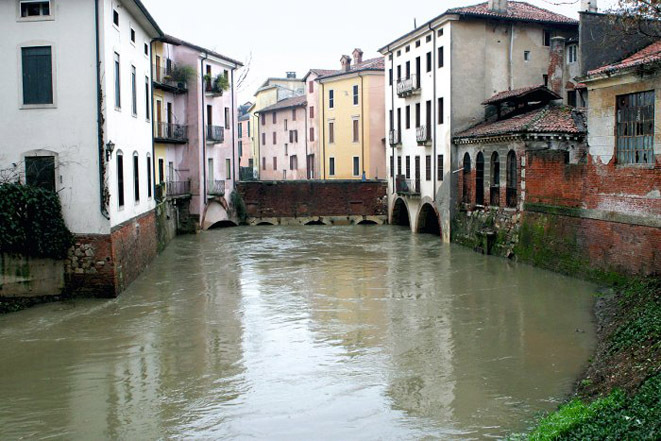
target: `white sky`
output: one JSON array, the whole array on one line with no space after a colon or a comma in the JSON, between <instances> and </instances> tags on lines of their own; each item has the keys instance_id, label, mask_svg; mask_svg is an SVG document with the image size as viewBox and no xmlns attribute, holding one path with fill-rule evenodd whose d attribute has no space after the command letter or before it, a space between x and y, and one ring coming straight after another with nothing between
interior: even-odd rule
<instances>
[{"instance_id":1,"label":"white sky","mask_svg":"<svg viewBox=\"0 0 661 441\"><path fill-rule=\"evenodd\" d=\"M362 48L365 59L379 56L377 50L413 28L414 17L419 25L442 13L449 8L480 3L480 0L447 0L443 1L421 0L331 0L314 1L304 0L254 0L250 1L206 0L142 0L145 5L166 33L210 49L245 63L252 57L248 78L239 92L239 103L251 100L254 92L267 77L283 77L286 71L296 71L300 78L311 68L339 69L341 54L350 54L355 47ZM579 0L527 0L532 4L573 17L578 17ZM615 0L599 0L600 11L614 5Z\"/></svg>"}]
</instances>

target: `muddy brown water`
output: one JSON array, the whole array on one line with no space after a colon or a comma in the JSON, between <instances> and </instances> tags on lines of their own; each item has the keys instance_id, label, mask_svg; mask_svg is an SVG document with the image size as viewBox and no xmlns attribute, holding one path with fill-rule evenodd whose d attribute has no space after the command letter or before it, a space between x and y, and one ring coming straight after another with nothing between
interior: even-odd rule
<instances>
[{"instance_id":1,"label":"muddy brown water","mask_svg":"<svg viewBox=\"0 0 661 441\"><path fill-rule=\"evenodd\" d=\"M489 257L396 227L321 227L233 228L177 239L120 298L113 300L80 300L47 305L0 317L0 439L143 440L161 439L286 440L463 440L497 438L526 428L538 412L552 410L568 393L591 353L595 338L591 313L594 285L498 258Z\"/></svg>"}]
</instances>

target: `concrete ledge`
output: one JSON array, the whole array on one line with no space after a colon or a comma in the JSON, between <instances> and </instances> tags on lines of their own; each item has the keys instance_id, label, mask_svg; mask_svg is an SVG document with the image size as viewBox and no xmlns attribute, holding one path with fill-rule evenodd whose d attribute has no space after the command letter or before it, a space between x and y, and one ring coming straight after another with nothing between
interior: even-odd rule
<instances>
[{"instance_id":1,"label":"concrete ledge","mask_svg":"<svg viewBox=\"0 0 661 441\"><path fill-rule=\"evenodd\" d=\"M661 218L654 216L644 217L600 210L576 208L533 203L525 203L525 211L547 214L557 215L610 222L655 228L661 228Z\"/></svg>"},{"instance_id":2,"label":"concrete ledge","mask_svg":"<svg viewBox=\"0 0 661 441\"><path fill-rule=\"evenodd\" d=\"M46 259L0 254L0 297L9 298L20 298L54 296L62 295L65 287L64 266L64 260Z\"/></svg>"},{"instance_id":3,"label":"concrete ledge","mask_svg":"<svg viewBox=\"0 0 661 441\"><path fill-rule=\"evenodd\" d=\"M256 218L254 217L246 219L249 226L273 225L296 226L309 225L357 225L363 223L381 225L387 224L387 215L369 216L363 216L359 215L355 216L337 215L339 216L319 216L297 217L268 217Z\"/></svg>"}]
</instances>

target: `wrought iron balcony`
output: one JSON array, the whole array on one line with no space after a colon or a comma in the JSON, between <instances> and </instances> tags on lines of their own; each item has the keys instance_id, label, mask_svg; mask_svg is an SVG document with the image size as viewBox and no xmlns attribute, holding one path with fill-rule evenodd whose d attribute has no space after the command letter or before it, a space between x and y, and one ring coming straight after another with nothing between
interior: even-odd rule
<instances>
[{"instance_id":1,"label":"wrought iron balcony","mask_svg":"<svg viewBox=\"0 0 661 441\"><path fill-rule=\"evenodd\" d=\"M206 138L207 142L216 144L217 143L223 143L225 139L225 131L224 127L220 126L206 125Z\"/></svg>"},{"instance_id":2,"label":"wrought iron balcony","mask_svg":"<svg viewBox=\"0 0 661 441\"><path fill-rule=\"evenodd\" d=\"M397 130L390 130L389 135L389 144L392 146L397 146L397 145L401 146L401 133Z\"/></svg>"},{"instance_id":3,"label":"wrought iron balcony","mask_svg":"<svg viewBox=\"0 0 661 441\"><path fill-rule=\"evenodd\" d=\"M416 139L418 144L421 145L429 144L431 141L431 134L429 129L428 126L421 126L416 128Z\"/></svg>"},{"instance_id":4,"label":"wrought iron balcony","mask_svg":"<svg viewBox=\"0 0 661 441\"><path fill-rule=\"evenodd\" d=\"M405 97L410 96L420 91L420 84L418 81L417 75L413 74L409 78L399 79L397 82L397 95L400 97Z\"/></svg>"},{"instance_id":5,"label":"wrought iron balcony","mask_svg":"<svg viewBox=\"0 0 661 441\"><path fill-rule=\"evenodd\" d=\"M418 179L413 180L405 178L405 175L397 175L396 180L396 193L400 195L420 195L420 180Z\"/></svg>"},{"instance_id":6,"label":"wrought iron balcony","mask_svg":"<svg viewBox=\"0 0 661 441\"><path fill-rule=\"evenodd\" d=\"M191 194L191 183L189 179L184 181L167 181L166 186L166 197L174 197L187 196Z\"/></svg>"},{"instance_id":7,"label":"wrought iron balcony","mask_svg":"<svg viewBox=\"0 0 661 441\"><path fill-rule=\"evenodd\" d=\"M156 88L174 93L186 93L188 90L188 80L185 66L181 67L173 63L166 63L166 66L153 65L153 83Z\"/></svg>"},{"instance_id":8,"label":"wrought iron balcony","mask_svg":"<svg viewBox=\"0 0 661 441\"><path fill-rule=\"evenodd\" d=\"M207 187L207 194L210 196L225 196L225 180L213 180L208 182Z\"/></svg>"},{"instance_id":9,"label":"wrought iron balcony","mask_svg":"<svg viewBox=\"0 0 661 441\"><path fill-rule=\"evenodd\" d=\"M162 143L185 143L188 141L187 130L187 126L183 125L167 123L156 123L156 132L155 141Z\"/></svg>"}]
</instances>

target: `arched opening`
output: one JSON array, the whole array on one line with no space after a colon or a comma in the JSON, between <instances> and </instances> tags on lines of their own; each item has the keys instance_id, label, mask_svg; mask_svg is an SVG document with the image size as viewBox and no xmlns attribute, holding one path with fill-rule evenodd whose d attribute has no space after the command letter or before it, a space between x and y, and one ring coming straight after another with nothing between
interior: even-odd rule
<instances>
[{"instance_id":1,"label":"arched opening","mask_svg":"<svg viewBox=\"0 0 661 441\"><path fill-rule=\"evenodd\" d=\"M471 164L470 155L466 152L463 159L463 178L462 201L465 203L470 203L470 182Z\"/></svg>"},{"instance_id":2,"label":"arched opening","mask_svg":"<svg viewBox=\"0 0 661 441\"><path fill-rule=\"evenodd\" d=\"M273 226L275 225L269 222L261 222L256 225L257 226Z\"/></svg>"},{"instance_id":3,"label":"arched opening","mask_svg":"<svg viewBox=\"0 0 661 441\"><path fill-rule=\"evenodd\" d=\"M363 220L359 222L358 225L378 225L377 222L370 220Z\"/></svg>"},{"instance_id":4,"label":"arched opening","mask_svg":"<svg viewBox=\"0 0 661 441\"><path fill-rule=\"evenodd\" d=\"M482 152L478 152L476 160L476 188L475 192L476 198L476 205L484 205L484 157Z\"/></svg>"},{"instance_id":5,"label":"arched opening","mask_svg":"<svg viewBox=\"0 0 661 441\"><path fill-rule=\"evenodd\" d=\"M440 221L433 207L429 204L424 204L420 211L418 218L418 233L423 234L432 234L436 236L440 236L441 232L440 225Z\"/></svg>"},{"instance_id":6,"label":"arched opening","mask_svg":"<svg viewBox=\"0 0 661 441\"><path fill-rule=\"evenodd\" d=\"M314 220L316 221L311 221L306 223L305 225L308 226L327 225L325 223L319 220Z\"/></svg>"},{"instance_id":7,"label":"arched opening","mask_svg":"<svg viewBox=\"0 0 661 441\"><path fill-rule=\"evenodd\" d=\"M223 220L212 225L209 229L221 229L226 228L237 227L238 225L232 221L227 220Z\"/></svg>"},{"instance_id":8,"label":"arched opening","mask_svg":"<svg viewBox=\"0 0 661 441\"><path fill-rule=\"evenodd\" d=\"M407 207L403 200L400 198L398 198L395 203L392 214L392 224L402 226L410 226L410 219Z\"/></svg>"},{"instance_id":9,"label":"arched opening","mask_svg":"<svg viewBox=\"0 0 661 441\"><path fill-rule=\"evenodd\" d=\"M491 179L490 186L490 206L500 206L500 161L498 152L493 152L491 157L490 170L491 174L490 179Z\"/></svg>"},{"instance_id":10,"label":"arched opening","mask_svg":"<svg viewBox=\"0 0 661 441\"><path fill-rule=\"evenodd\" d=\"M517 204L517 183L518 179L517 164L516 154L513 150L509 150L507 157L507 175L506 192L507 206L511 208L515 208Z\"/></svg>"}]
</instances>

